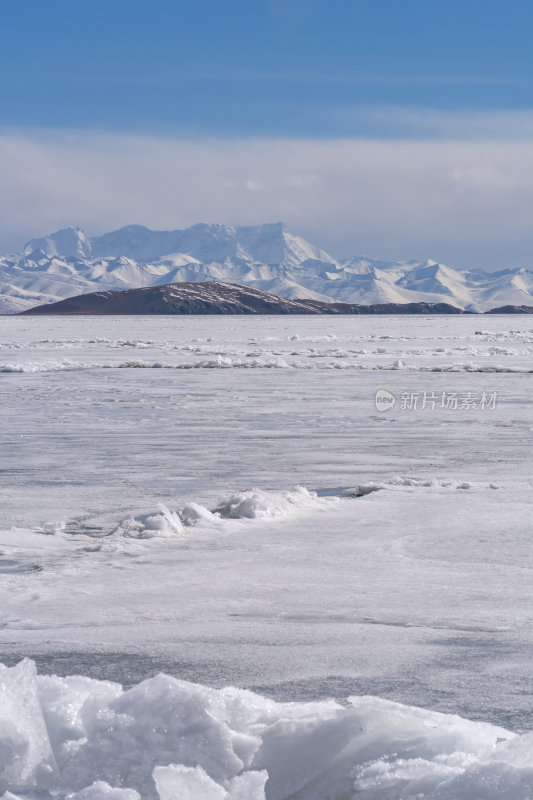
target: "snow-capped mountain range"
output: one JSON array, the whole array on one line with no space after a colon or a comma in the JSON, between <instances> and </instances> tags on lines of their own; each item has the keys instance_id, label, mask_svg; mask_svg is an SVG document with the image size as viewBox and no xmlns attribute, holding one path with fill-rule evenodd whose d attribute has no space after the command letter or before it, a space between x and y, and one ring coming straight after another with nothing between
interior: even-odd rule
<instances>
[{"instance_id":1,"label":"snow-capped mountain range","mask_svg":"<svg viewBox=\"0 0 533 800\"><path fill-rule=\"evenodd\" d=\"M501 305L533 305L533 270L509 268L494 272L471 271L454 269L431 260L387 262L362 256L339 260L290 232L282 222L252 227L234 227L212 224L198 224L184 230L154 231L140 225L131 225L98 237L91 237L79 228L71 227L28 242L22 254L0 257L0 313L15 313L37 305L89 292L137 288L185 281L192 282L219 281L243 284L289 298L304 298L324 301L365 304L423 302L449 304L472 311L484 311Z\"/></svg>"}]
</instances>

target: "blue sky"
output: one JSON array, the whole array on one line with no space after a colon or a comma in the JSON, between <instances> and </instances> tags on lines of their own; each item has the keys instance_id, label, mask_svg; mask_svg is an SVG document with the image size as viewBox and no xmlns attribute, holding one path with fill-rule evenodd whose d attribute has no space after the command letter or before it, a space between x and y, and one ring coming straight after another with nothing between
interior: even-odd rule
<instances>
[{"instance_id":1,"label":"blue sky","mask_svg":"<svg viewBox=\"0 0 533 800\"><path fill-rule=\"evenodd\" d=\"M371 113L384 107L463 111L526 109L531 108L533 3L522 2L394 0L198 0L194 2L130 0L2 0L2 45L0 52L2 83L1 113L4 124L206 134L335 136L412 134L412 126Z\"/></svg>"},{"instance_id":2,"label":"blue sky","mask_svg":"<svg viewBox=\"0 0 533 800\"><path fill-rule=\"evenodd\" d=\"M284 219L292 228L339 255L364 252L381 257L429 256L460 265L497 267L513 262L533 267L533 179L531 175L533 131L533 3L520 0L503 2L404 0L198 0L188 3L166 0L2 0L0 63L0 248L17 247L24 238L67 224L79 224L95 233L135 221L158 227L181 227L200 220L247 224Z\"/></svg>"}]
</instances>

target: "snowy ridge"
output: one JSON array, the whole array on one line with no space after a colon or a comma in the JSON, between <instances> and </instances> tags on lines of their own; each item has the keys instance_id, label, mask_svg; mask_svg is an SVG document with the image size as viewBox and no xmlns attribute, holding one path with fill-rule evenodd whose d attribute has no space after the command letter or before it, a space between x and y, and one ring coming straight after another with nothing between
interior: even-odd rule
<instances>
[{"instance_id":1,"label":"snowy ridge","mask_svg":"<svg viewBox=\"0 0 533 800\"><path fill-rule=\"evenodd\" d=\"M33 306L94 291L136 288L186 281L193 282L220 281L241 283L291 299L304 298L322 301L369 304L418 302L445 303L467 310L484 311L499 306L533 306L533 271L520 268L508 268L492 273L454 269L431 260L387 262L362 256L339 260L288 231L283 223L236 227L201 223L184 230L154 231L140 225L132 225L98 237L91 237L79 228L71 227L28 242L22 254L0 257L0 313L15 313Z\"/></svg>"},{"instance_id":2,"label":"snowy ridge","mask_svg":"<svg viewBox=\"0 0 533 800\"><path fill-rule=\"evenodd\" d=\"M275 492L268 492L256 488L242 492L235 492L225 497L211 510L195 502L189 502L179 510L172 511L162 504L159 505L159 513L138 517L131 517L121 522L115 532L125 537L146 539L156 536L172 536L184 534L185 528L200 525L217 526L225 519L253 519L268 520L284 518L313 508L313 506L331 502L331 498L325 501L317 498L316 493L298 485L294 490Z\"/></svg>"},{"instance_id":3,"label":"snowy ridge","mask_svg":"<svg viewBox=\"0 0 533 800\"><path fill-rule=\"evenodd\" d=\"M286 317L300 333L249 337L242 341L232 335L220 337L219 318L201 318L201 329L217 335L190 336L185 325L178 341L173 338L177 317L159 317L157 329L151 328L150 317L125 317L132 337L96 336L92 338L71 338L77 318L67 317L53 318L53 332L60 331L65 326L71 333L64 338L36 338L30 333L23 342L7 339L0 343L0 373L28 374L132 369L165 371L188 370L228 371L269 370L279 371L296 370L309 372L324 371L371 373L377 371L402 375L443 373L450 374L523 374L533 372L533 330L473 330L468 337L451 337L444 328L421 346L409 336L381 332L381 323L375 317L374 329L380 333L355 334L349 317ZM340 319L345 333L341 339L330 330L323 335L306 336L303 332L312 320L314 326L338 326ZM117 331L112 317L98 317L98 333ZM479 319L468 315L458 317L473 328ZM139 338L139 331L149 326L149 335ZM278 325L277 318L271 318L271 325ZM27 318L23 316L19 318L21 326ZM224 318L228 325L232 318Z\"/></svg>"},{"instance_id":4,"label":"snowy ridge","mask_svg":"<svg viewBox=\"0 0 533 800\"><path fill-rule=\"evenodd\" d=\"M189 370L267 369L286 370L320 370L397 371L429 373L484 373L491 374L502 373L533 374L533 368L529 366L494 364L477 364L472 362L445 364L430 366L415 364L408 365L399 359L392 362L374 363L357 363L332 360L322 362L298 360L288 360L279 357L265 358L236 358L218 355L214 358L182 363L174 363L136 359L124 361L77 362L70 359L58 359L35 362L18 363L14 362L0 363L0 373L16 373L27 374L91 370L128 369Z\"/></svg>"}]
</instances>

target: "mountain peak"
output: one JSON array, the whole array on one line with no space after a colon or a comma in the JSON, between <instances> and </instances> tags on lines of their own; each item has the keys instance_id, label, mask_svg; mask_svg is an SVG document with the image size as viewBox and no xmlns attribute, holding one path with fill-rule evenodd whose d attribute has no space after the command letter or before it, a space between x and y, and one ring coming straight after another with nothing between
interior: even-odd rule
<instances>
[{"instance_id":1,"label":"mountain peak","mask_svg":"<svg viewBox=\"0 0 533 800\"><path fill-rule=\"evenodd\" d=\"M285 266L295 266L310 259L334 262L333 258L323 251L291 233L283 221L253 226L230 226L222 224L200 222L186 229L164 230L153 230L141 224L132 224L92 239L80 228L72 226L40 238L30 240L25 246L25 255L41 249L47 256L86 258L93 256L106 258L124 256L145 263L176 254L184 254L206 263L217 262L223 263L227 258L236 258L266 264L281 264Z\"/></svg>"},{"instance_id":2,"label":"mountain peak","mask_svg":"<svg viewBox=\"0 0 533 800\"><path fill-rule=\"evenodd\" d=\"M90 238L80 227L70 226L43 237L29 240L24 247L24 253L28 255L35 251L42 251L48 256L56 256L85 258L90 257L92 250Z\"/></svg>"},{"instance_id":3,"label":"mountain peak","mask_svg":"<svg viewBox=\"0 0 533 800\"><path fill-rule=\"evenodd\" d=\"M92 251L94 255L105 257L127 256L141 262L156 261L168 255L184 254L205 263L223 263L229 258L238 258L246 261L287 266L295 266L309 259L315 259L333 262L331 256L291 233L283 222L269 223L257 226L230 226L221 224L200 222L186 229L157 231L138 225L132 225L92 239Z\"/></svg>"}]
</instances>

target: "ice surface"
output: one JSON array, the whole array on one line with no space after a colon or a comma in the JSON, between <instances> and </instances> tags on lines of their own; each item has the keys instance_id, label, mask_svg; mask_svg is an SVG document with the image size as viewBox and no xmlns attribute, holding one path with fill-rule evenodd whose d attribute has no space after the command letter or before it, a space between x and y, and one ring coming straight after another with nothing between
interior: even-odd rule
<instances>
[{"instance_id":1,"label":"ice surface","mask_svg":"<svg viewBox=\"0 0 533 800\"><path fill-rule=\"evenodd\" d=\"M530 690L532 677L531 390L533 331L525 318L497 318L483 331L477 319L179 319L39 319L0 317L0 362L18 368L0 375L3 421L0 448L0 660L13 665L23 654L70 678L35 676L30 664L1 671L0 740L3 788L26 798L49 790L91 798L156 797L156 775L162 797L200 786L206 797L260 798L266 771L266 796L377 798L532 797L528 731L533 729ZM401 408L401 395L497 393L494 408ZM392 411L376 410L375 391L388 390L398 399ZM221 689L226 684L255 689L257 694ZM139 683L162 669L170 676ZM436 710L471 718L472 722L437 714Z\"/></svg>"}]
</instances>

